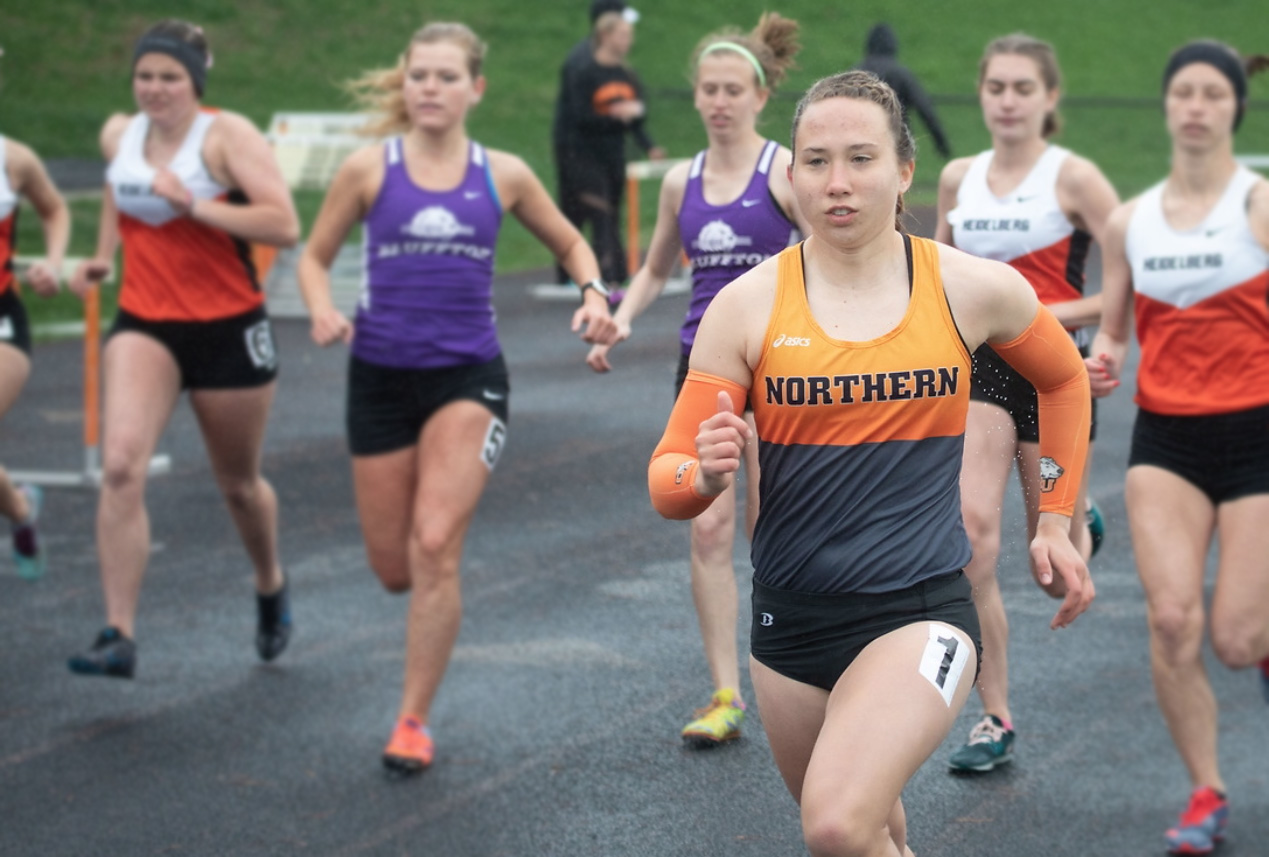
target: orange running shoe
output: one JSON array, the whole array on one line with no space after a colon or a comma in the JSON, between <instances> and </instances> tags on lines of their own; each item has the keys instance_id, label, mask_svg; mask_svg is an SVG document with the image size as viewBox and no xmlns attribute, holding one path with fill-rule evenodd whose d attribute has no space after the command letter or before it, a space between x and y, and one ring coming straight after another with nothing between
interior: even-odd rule
<instances>
[{"instance_id":1,"label":"orange running shoe","mask_svg":"<svg viewBox=\"0 0 1269 857\"><path fill-rule=\"evenodd\" d=\"M420 773L431 764L434 756L434 744L429 729L413 716L405 716L398 720L390 741L384 751L382 759L385 768L396 773L407 775Z\"/></svg>"}]
</instances>

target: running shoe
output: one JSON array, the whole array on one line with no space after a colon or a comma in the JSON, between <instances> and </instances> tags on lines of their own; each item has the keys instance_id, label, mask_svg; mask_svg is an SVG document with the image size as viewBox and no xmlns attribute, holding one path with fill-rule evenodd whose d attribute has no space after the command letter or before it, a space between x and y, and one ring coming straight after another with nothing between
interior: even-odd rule
<instances>
[{"instance_id":1,"label":"running shoe","mask_svg":"<svg viewBox=\"0 0 1269 857\"><path fill-rule=\"evenodd\" d=\"M1188 806L1180 815L1177 825L1169 829L1165 835L1167 850L1169 854L1199 855L1212 853L1215 845L1223 839L1229 811L1225 796L1210 787L1204 787L1194 791L1190 797Z\"/></svg>"},{"instance_id":2,"label":"running shoe","mask_svg":"<svg viewBox=\"0 0 1269 857\"><path fill-rule=\"evenodd\" d=\"M998 717L987 714L971 730L968 742L953 754L949 760L949 767L955 771L989 772L997 767L1011 762L1013 757L1012 750L1015 738L1014 730L1006 728Z\"/></svg>"},{"instance_id":3,"label":"running shoe","mask_svg":"<svg viewBox=\"0 0 1269 857\"><path fill-rule=\"evenodd\" d=\"M389 742L384 751L382 758L383 764L389 771L404 775L418 774L431 765L434 755L434 745L430 730L415 717L407 716L399 719Z\"/></svg>"},{"instance_id":4,"label":"running shoe","mask_svg":"<svg viewBox=\"0 0 1269 857\"><path fill-rule=\"evenodd\" d=\"M42 542L38 537L37 524L42 504L42 491L38 486L31 484L22 484L15 487L26 497L29 510L25 521L12 525L12 552L18 575L26 580L36 580L44 575L46 568L46 557Z\"/></svg>"},{"instance_id":5,"label":"running shoe","mask_svg":"<svg viewBox=\"0 0 1269 857\"><path fill-rule=\"evenodd\" d=\"M1262 693L1267 703L1269 703L1269 656L1260 662L1259 667Z\"/></svg>"},{"instance_id":6,"label":"running shoe","mask_svg":"<svg viewBox=\"0 0 1269 857\"><path fill-rule=\"evenodd\" d=\"M134 677L136 658L136 647L134 641L122 634L120 630L114 627L108 627L100 632L93 645L89 650L68 659L68 667L72 672L83 675L95 675L122 678L130 678Z\"/></svg>"},{"instance_id":7,"label":"running shoe","mask_svg":"<svg viewBox=\"0 0 1269 857\"><path fill-rule=\"evenodd\" d=\"M710 747L740 737L740 728L744 721L746 708L734 689L726 688L714 692L710 705L695 712L695 718L682 729L681 735L685 742L696 747Z\"/></svg>"},{"instance_id":8,"label":"running shoe","mask_svg":"<svg viewBox=\"0 0 1269 857\"><path fill-rule=\"evenodd\" d=\"M260 658L267 662L275 659L287 648L292 628L292 623L287 582L278 592L268 595L257 594L258 623L255 643Z\"/></svg>"},{"instance_id":9,"label":"running shoe","mask_svg":"<svg viewBox=\"0 0 1269 857\"><path fill-rule=\"evenodd\" d=\"M1091 549L1090 558L1098 553L1105 537L1105 521L1100 509L1095 500L1090 499L1086 513L1086 519L1091 541Z\"/></svg>"}]
</instances>

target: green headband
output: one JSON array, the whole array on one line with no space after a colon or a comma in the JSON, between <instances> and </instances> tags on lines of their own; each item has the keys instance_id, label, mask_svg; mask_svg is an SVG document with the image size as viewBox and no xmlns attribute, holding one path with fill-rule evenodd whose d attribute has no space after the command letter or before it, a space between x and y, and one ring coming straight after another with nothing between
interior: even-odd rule
<instances>
[{"instance_id":1,"label":"green headband","mask_svg":"<svg viewBox=\"0 0 1269 857\"><path fill-rule=\"evenodd\" d=\"M722 50L728 50L736 52L749 61L755 69L760 87L766 88L766 77L763 67L755 55L743 45L728 41L722 41L711 44L700 53L702 58L707 55Z\"/></svg>"}]
</instances>

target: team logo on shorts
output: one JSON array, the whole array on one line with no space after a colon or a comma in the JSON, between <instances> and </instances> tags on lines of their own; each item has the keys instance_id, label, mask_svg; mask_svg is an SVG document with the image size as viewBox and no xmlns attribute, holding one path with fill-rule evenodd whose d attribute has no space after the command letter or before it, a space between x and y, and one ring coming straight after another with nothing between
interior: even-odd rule
<instances>
[{"instance_id":1,"label":"team logo on shorts","mask_svg":"<svg viewBox=\"0 0 1269 857\"><path fill-rule=\"evenodd\" d=\"M1057 480L1064 474L1064 470L1053 458L1045 456L1040 459L1040 477L1042 481L1041 489L1042 493L1048 493L1053 491Z\"/></svg>"},{"instance_id":2,"label":"team logo on shorts","mask_svg":"<svg viewBox=\"0 0 1269 857\"><path fill-rule=\"evenodd\" d=\"M774 618L772 614L763 611L760 615L759 622L762 627L771 627L774 623Z\"/></svg>"},{"instance_id":3,"label":"team logo on shorts","mask_svg":"<svg viewBox=\"0 0 1269 857\"><path fill-rule=\"evenodd\" d=\"M256 369L271 370L277 367L277 356L272 335L270 322L266 319L249 327L244 331L247 353Z\"/></svg>"}]
</instances>

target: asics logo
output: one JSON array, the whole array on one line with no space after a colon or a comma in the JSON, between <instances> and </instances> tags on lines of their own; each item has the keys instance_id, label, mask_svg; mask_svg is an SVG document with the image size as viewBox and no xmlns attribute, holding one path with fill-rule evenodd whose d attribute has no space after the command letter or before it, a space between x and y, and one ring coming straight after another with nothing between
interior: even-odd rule
<instances>
[{"instance_id":1,"label":"asics logo","mask_svg":"<svg viewBox=\"0 0 1269 857\"><path fill-rule=\"evenodd\" d=\"M760 614L759 622L763 627L771 627L774 623L774 618L772 614L764 612Z\"/></svg>"},{"instance_id":2,"label":"asics logo","mask_svg":"<svg viewBox=\"0 0 1269 857\"><path fill-rule=\"evenodd\" d=\"M772 348L777 348L782 346L793 347L809 347L811 344L811 339L804 337L793 337L780 334L772 343Z\"/></svg>"}]
</instances>

